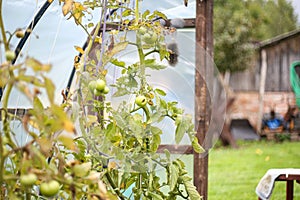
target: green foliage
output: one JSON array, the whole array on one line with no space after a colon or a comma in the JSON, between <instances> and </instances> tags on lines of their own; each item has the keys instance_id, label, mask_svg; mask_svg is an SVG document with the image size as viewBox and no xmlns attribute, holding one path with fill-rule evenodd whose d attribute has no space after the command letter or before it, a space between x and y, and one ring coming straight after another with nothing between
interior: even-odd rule
<instances>
[{"instance_id":1,"label":"green foliage","mask_svg":"<svg viewBox=\"0 0 300 200\"><path fill-rule=\"evenodd\" d=\"M255 44L260 41L270 38L295 29L297 23L297 19L292 6L291 3L285 0L273 1L257 0L245 1L241 1L227 0L229 1L216 0L214 4L214 27L215 49L215 62L220 72L230 71L231 72L241 71L246 69L250 66L255 48Z\"/></svg>"},{"instance_id":2,"label":"green foliage","mask_svg":"<svg viewBox=\"0 0 300 200\"><path fill-rule=\"evenodd\" d=\"M180 143L184 135L187 134L195 151L199 153L203 151L196 138L191 116L185 113L183 109L177 107L178 102L169 102L165 100L166 92L159 88L154 88L148 83L146 70L162 70L167 67L159 63L170 54L166 48L164 34L169 31L153 20L157 17L165 18L164 14L159 11L139 13L139 1L135 1L135 7L131 8L112 0L103 5L95 1L76 2L72 0L61 0L63 15L75 21L87 34L94 23L90 22L83 24L85 16L93 10L123 7L122 16L116 13L109 19L113 21L126 17L122 28L125 34L120 34L118 30L98 34L101 24L108 23L104 15L93 31L87 35L88 41L88 46L85 50L75 45L76 50L83 54L83 59L75 61L78 89L69 92L69 96L64 96L64 103L60 105L55 102L55 85L45 74L51 69L51 65L43 63L34 58L29 57L22 63L15 65L11 63L12 55L1 65L0 84L6 87L1 112L2 127L0 141L0 198L15 199L44 199L49 197L67 199L151 199L155 200L180 198L195 200L201 199L185 169L185 164L179 159L171 160L168 150L163 154L157 154L163 132L158 125L163 119L167 118L173 121L176 128L174 132L176 143ZM26 144L19 146L13 138L14 134L10 124L14 116L8 113L8 101L13 87L17 88L32 103L32 107L24 117L19 119L30 139ZM134 46L138 56L133 64L127 63L118 58L118 54L126 49L130 45ZM130 95L135 96L136 102L123 101L119 105L115 105L107 99L108 93L115 97ZM114 84L108 86L107 75L112 68L119 68L123 71ZM136 34L135 41L129 41L126 34L129 30ZM156 172L160 169L166 173L166 180L162 179ZM38 95L44 92L47 96L47 106ZM109 34L109 42L103 42L104 34ZM114 87L117 91L112 95L109 87ZM27 75L27 69L32 69L33 75ZM5 34L5 30L0 19L0 26ZM4 39L6 51L9 43ZM153 59L155 53L161 59Z\"/></svg>"}]
</instances>

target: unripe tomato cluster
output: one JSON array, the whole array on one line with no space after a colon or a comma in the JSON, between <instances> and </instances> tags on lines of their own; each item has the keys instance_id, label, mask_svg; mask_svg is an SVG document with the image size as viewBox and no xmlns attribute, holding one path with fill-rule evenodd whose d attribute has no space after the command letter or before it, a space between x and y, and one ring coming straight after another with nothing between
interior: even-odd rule
<instances>
[{"instance_id":1,"label":"unripe tomato cluster","mask_svg":"<svg viewBox=\"0 0 300 200\"><path fill-rule=\"evenodd\" d=\"M157 40L158 38L158 34L152 30L144 26L141 26L138 31L138 32L141 36L143 42L147 44L154 44Z\"/></svg>"},{"instance_id":2,"label":"unripe tomato cluster","mask_svg":"<svg viewBox=\"0 0 300 200\"><path fill-rule=\"evenodd\" d=\"M60 183L55 180L50 180L49 182L45 182L41 183L40 188L40 194L46 197L52 197L56 195L59 192L60 188ZM25 187L30 187L37 183L38 177L33 173L29 173L27 174L22 174L20 177L20 181L21 185Z\"/></svg>"},{"instance_id":3,"label":"unripe tomato cluster","mask_svg":"<svg viewBox=\"0 0 300 200\"><path fill-rule=\"evenodd\" d=\"M101 79L99 79L95 81L94 80L92 81L88 84L88 89L89 87L90 92L96 96L99 96L103 94L107 94L109 92L109 88L107 86L105 81Z\"/></svg>"}]
</instances>

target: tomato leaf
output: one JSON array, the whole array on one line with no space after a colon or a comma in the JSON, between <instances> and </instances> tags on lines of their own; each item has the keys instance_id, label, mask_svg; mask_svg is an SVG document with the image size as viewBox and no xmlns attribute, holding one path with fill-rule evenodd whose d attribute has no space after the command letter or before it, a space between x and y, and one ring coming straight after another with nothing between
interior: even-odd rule
<instances>
[{"instance_id":1,"label":"tomato leaf","mask_svg":"<svg viewBox=\"0 0 300 200\"><path fill-rule=\"evenodd\" d=\"M48 98L51 104L55 103L54 102L54 99L55 87L52 81L48 78L44 76L43 79L44 77L46 91L48 96Z\"/></svg>"},{"instance_id":2,"label":"tomato leaf","mask_svg":"<svg viewBox=\"0 0 300 200\"><path fill-rule=\"evenodd\" d=\"M138 86L138 82L136 80L133 76L128 76L128 80L127 87L132 88L134 88Z\"/></svg>"},{"instance_id":3,"label":"tomato leaf","mask_svg":"<svg viewBox=\"0 0 300 200\"><path fill-rule=\"evenodd\" d=\"M177 125L175 133L175 141L177 145L182 139L186 131L186 127L183 121L181 121L177 123Z\"/></svg>"},{"instance_id":4,"label":"tomato leaf","mask_svg":"<svg viewBox=\"0 0 300 200\"><path fill-rule=\"evenodd\" d=\"M131 91L126 90L128 89L122 88L118 88L118 89L113 95L113 97L118 97L123 96L131 93L129 92Z\"/></svg>"},{"instance_id":5,"label":"tomato leaf","mask_svg":"<svg viewBox=\"0 0 300 200\"><path fill-rule=\"evenodd\" d=\"M183 183L188 194L189 194L190 200L201 200L202 198L197 191L196 188L191 182L192 179L191 178L187 176L182 176L184 177L181 177L183 181Z\"/></svg>"},{"instance_id":6,"label":"tomato leaf","mask_svg":"<svg viewBox=\"0 0 300 200\"><path fill-rule=\"evenodd\" d=\"M171 154L170 154L169 150L165 149L164 148L164 152L168 161L170 161Z\"/></svg>"},{"instance_id":7,"label":"tomato leaf","mask_svg":"<svg viewBox=\"0 0 300 200\"><path fill-rule=\"evenodd\" d=\"M62 8L63 15L65 16L72 10L73 0L65 0L64 4Z\"/></svg>"},{"instance_id":8,"label":"tomato leaf","mask_svg":"<svg viewBox=\"0 0 300 200\"><path fill-rule=\"evenodd\" d=\"M159 134L154 134L156 135L153 135L151 146L151 150L152 152L156 152L158 148L161 143L161 139Z\"/></svg>"},{"instance_id":9,"label":"tomato leaf","mask_svg":"<svg viewBox=\"0 0 300 200\"><path fill-rule=\"evenodd\" d=\"M95 26L94 23L88 23L87 27L90 28Z\"/></svg>"},{"instance_id":10,"label":"tomato leaf","mask_svg":"<svg viewBox=\"0 0 300 200\"><path fill-rule=\"evenodd\" d=\"M75 2L73 3L72 1L73 7L72 5L72 10L74 18L76 19L75 22L77 24L81 23L82 19L82 18L84 15L83 10L84 12L85 8L80 2Z\"/></svg>"},{"instance_id":11,"label":"tomato leaf","mask_svg":"<svg viewBox=\"0 0 300 200\"><path fill-rule=\"evenodd\" d=\"M154 64L156 60L154 59L146 59L144 62L145 65L149 65Z\"/></svg>"},{"instance_id":12,"label":"tomato leaf","mask_svg":"<svg viewBox=\"0 0 300 200\"><path fill-rule=\"evenodd\" d=\"M151 12L147 9L142 15L142 18L145 19L150 13Z\"/></svg>"},{"instance_id":13,"label":"tomato leaf","mask_svg":"<svg viewBox=\"0 0 300 200\"><path fill-rule=\"evenodd\" d=\"M42 71L49 72L51 68L51 65L49 64L43 64L37 60L33 58L28 58L26 61L26 65L32 68L35 72Z\"/></svg>"},{"instance_id":14,"label":"tomato leaf","mask_svg":"<svg viewBox=\"0 0 300 200\"><path fill-rule=\"evenodd\" d=\"M166 20L167 18L167 16L163 13L156 10L156 11L153 12L153 14L159 17L161 17L161 18Z\"/></svg>"},{"instance_id":15,"label":"tomato leaf","mask_svg":"<svg viewBox=\"0 0 300 200\"><path fill-rule=\"evenodd\" d=\"M193 148L196 153L201 153L205 152L205 150L198 142L197 136L196 138L195 135L192 141L192 144Z\"/></svg>"},{"instance_id":16,"label":"tomato leaf","mask_svg":"<svg viewBox=\"0 0 300 200\"><path fill-rule=\"evenodd\" d=\"M163 200L163 197L161 195L148 191L148 193L152 198L152 200Z\"/></svg>"},{"instance_id":17,"label":"tomato leaf","mask_svg":"<svg viewBox=\"0 0 300 200\"><path fill-rule=\"evenodd\" d=\"M38 112L43 112L44 111L44 107L41 101L38 97L34 97L33 101L33 105L34 109Z\"/></svg>"},{"instance_id":18,"label":"tomato leaf","mask_svg":"<svg viewBox=\"0 0 300 200\"><path fill-rule=\"evenodd\" d=\"M170 53L167 49L166 46L162 46L161 44L161 47L159 49L160 60L162 60L166 58L169 58Z\"/></svg>"},{"instance_id":19,"label":"tomato leaf","mask_svg":"<svg viewBox=\"0 0 300 200\"><path fill-rule=\"evenodd\" d=\"M18 79L21 81L25 81L24 82L30 83L38 87L43 87L44 85L42 81L35 76L27 75L20 75L19 77L18 75Z\"/></svg>"},{"instance_id":20,"label":"tomato leaf","mask_svg":"<svg viewBox=\"0 0 300 200\"><path fill-rule=\"evenodd\" d=\"M126 10L122 12L122 17L126 17L131 15L133 12L131 9L126 9Z\"/></svg>"},{"instance_id":21,"label":"tomato leaf","mask_svg":"<svg viewBox=\"0 0 300 200\"><path fill-rule=\"evenodd\" d=\"M162 134L162 130L160 128L153 126L151 126L151 133L154 135L158 135Z\"/></svg>"},{"instance_id":22,"label":"tomato leaf","mask_svg":"<svg viewBox=\"0 0 300 200\"><path fill-rule=\"evenodd\" d=\"M121 116L122 115L116 112L114 112L114 118L118 127L122 129L126 128L127 127L127 123L123 117Z\"/></svg>"},{"instance_id":23,"label":"tomato leaf","mask_svg":"<svg viewBox=\"0 0 300 200\"><path fill-rule=\"evenodd\" d=\"M84 50L80 47L78 46L74 46L77 51L82 54L84 54Z\"/></svg>"},{"instance_id":24,"label":"tomato leaf","mask_svg":"<svg viewBox=\"0 0 300 200\"><path fill-rule=\"evenodd\" d=\"M173 191L175 189L179 176L179 170L177 166L172 163L169 166L169 181L170 190Z\"/></svg>"},{"instance_id":25,"label":"tomato leaf","mask_svg":"<svg viewBox=\"0 0 300 200\"><path fill-rule=\"evenodd\" d=\"M128 44L128 42L121 42L116 44L115 44L112 50L110 52L109 50L108 56L111 57L120 52L126 48Z\"/></svg>"},{"instance_id":26,"label":"tomato leaf","mask_svg":"<svg viewBox=\"0 0 300 200\"><path fill-rule=\"evenodd\" d=\"M62 144L64 146L68 149L73 151L77 151L78 150L76 144L72 138L71 137L63 136L65 135L60 135L58 138L58 139Z\"/></svg>"},{"instance_id":27,"label":"tomato leaf","mask_svg":"<svg viewBox=\"0 0 300 200\"><path fill-rule=\"evenodd\" d=\"M45 137L41 137L37 139L37 143L39 144L41 151L43 154L44 155L48 157L49 156L50 156L51 149L53 148L52 143L52 141Z\"/></svg>"},{"instance_id":28,"label":"tomato leaf","mask_svg":"<svg viewBox=\"0 0 300 200\"><path fill-rule=\"evenodd\" d=\"M164 69L168 66L164 65L163 65L156 63L151 65L147 65L145 66L154 70L159 70Z\"/></svg>"},{"instance_id":29,"label":"tomato leaf","mask_svg":"<svg viewBox=\"0 0 300 200\"><path fill-rule=\"evenodd\" d=\"M98 122L98 120L97 116L93 115L88 115L87 118L87 127L89 127L93 124Z\"/></svg>"},{"instance_id":30,"label":"tomato leaf","mask_svg":"<svg viewBox=\"0 0 300 200\"><path fill-rule=\"evenodd\" d=\"M110 62L116 66L121 67L125 67L125 62L123 61L119 61L118 59L114 58L112 58Z\"/></svg>"},{"instance_id":31,"label":"tomato leaf","mask_svg":"<svg viewBox=\"0 0 300 200\"><path fill-rule=\"evenodd\" d=\"M162 90L157 88L156 87L155 92L161 96L166 96L166 93Z\"/></svg>"}]
</instances>

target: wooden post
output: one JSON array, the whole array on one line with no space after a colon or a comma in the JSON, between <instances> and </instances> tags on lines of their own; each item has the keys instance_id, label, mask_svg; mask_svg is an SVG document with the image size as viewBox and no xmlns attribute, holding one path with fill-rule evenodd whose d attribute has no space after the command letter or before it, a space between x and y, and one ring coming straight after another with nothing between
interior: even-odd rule
<instances>
[{"instance_id":1,"label":"wooden post","mask_svg":"<svg viewBox=\"0 0 300 200\"><path fill-rule=\"evenodd\" d=\"M207 108L207 104L209 100L209 96L206 83L206 77L209 77L209 73L213 73L212 62L207 59L212 59L213 51L213 0L196 0L196 19L195 23L196 29L196 59L195 82L195 124L197 128L197 137L200 144L204 143L206 133L208 129L209 119L209 111ZM207 200L208 188L208 154L204 156L194 153L194 183L200 195L203 196L204 200Z\"/></svg>"},{"instance_id":2,"label":"wooden post","mask_svg":"<svg viewBox=\"0 0 300 200\"><path fill-rule=\"evenodd\" d=\"M267 69L267 58L266 51L263 49L262 48L261 55L261 75L260 79L259 94L259 108L257 126L257 132L260 133L261 133L262 124L262 120L264 109L264 101L265 85Z\"/></svg>"}]
</instances>

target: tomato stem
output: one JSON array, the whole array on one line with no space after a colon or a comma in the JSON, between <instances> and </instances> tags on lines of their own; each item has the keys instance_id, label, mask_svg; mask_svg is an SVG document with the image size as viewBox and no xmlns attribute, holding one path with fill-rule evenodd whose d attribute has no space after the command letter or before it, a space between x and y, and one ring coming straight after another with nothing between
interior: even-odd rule
<instances>
[{"instance_id":1,"label":"tomato stem","mask_svg":"<svg viewBox=\"0 0 300 200\"><path fill-rule=\"evenodd\" d=\"M150 119L150 114L149 110L147 106L144 106L142 107L146 115L146 121L148 122Z\"/></svg>"},{"instance_id":2,"label":"tomato stem","mask_svg":"<svg viewBox=\"0 0 300 200\"><path fill-rule=\"evenodd\" d=\"M8 51L9 49L9 45L7 41L5 30L4 23L3 23L2 8L3 1L1 0L0 1L0 25L2 37L2 40L4 44L5 51Z\"/></svg>"},{"instance_id":3,"label":"tomato stem","mask_svg":"<svg viewBox=\"0 0 300 200\"><path fill-rule=\"evenodd\" d=\"M9 82L6 87L6 92L3 99L1 115L3 124L3 130L5 135L13 147L9 132L9 124L7 111L8 103L8 98L10 93L12 89L12 84L13 83ZM4 170L4 166L5 160L7 155L4 155L4 144L2 138L3 138L1 135L0 140L0 156L1 154L0 163L0 198L3 194L1 193L3 192L2 189L4 179L3 178Z\"/></svg>"}]
</instances>

